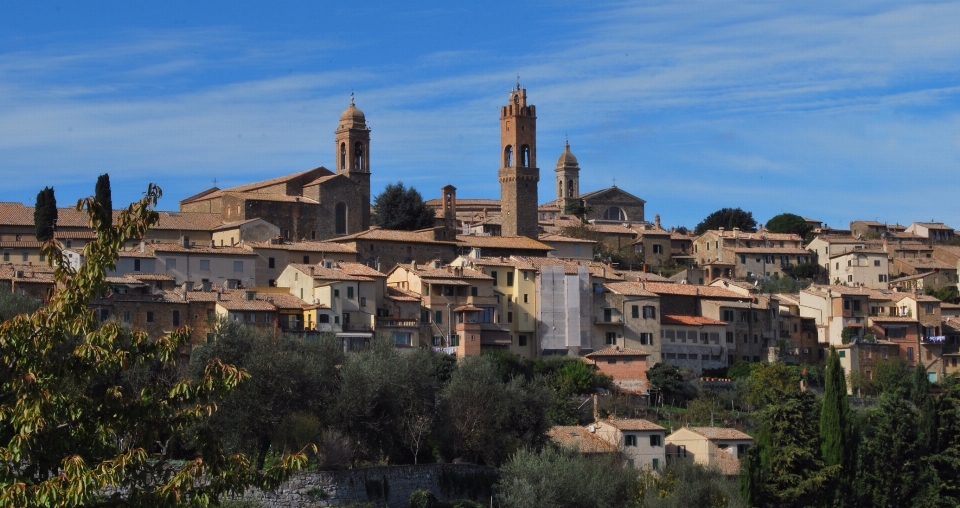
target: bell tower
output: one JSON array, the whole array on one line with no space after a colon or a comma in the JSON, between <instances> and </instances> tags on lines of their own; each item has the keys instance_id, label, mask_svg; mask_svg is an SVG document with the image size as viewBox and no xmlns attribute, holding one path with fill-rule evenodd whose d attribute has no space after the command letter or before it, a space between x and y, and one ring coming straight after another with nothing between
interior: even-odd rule
<instances>
[{"instance_id":1,"label":"bell tower","mask_svg":"<svg viewBox=\"0 0 960 508\"><path fill-rule=\"evenodd\" d=\"M538 239L538 221L537 217L539 169L536 164L536 117L535 106L527 104L526 90L518 85L511 91L508 105L501 107L501 166L498 173L501 191L502 236L523 236Z\"/></svg>"},{"instance_id":2,"label":"bell tower","mask_svg":"<svg viewBox=\"0 0 960 508\"><path fill-rule=\"evenodd\" d=\"M367 230L370 226L370 166L369 157L370 129L366 126L364 113L355 106L352 93L350 106L340 116L338 127L335 134L336 173L348 177L359 185L362 199L360 214L362 230Z\"/></svg>"},{"instance_id":3,"label":"bell tower","mask_svg":"<svg viewBox=\"0 0 960 508\"><path fill-rule=\"evenodd\" d=\"M556 174L557 194L556 204L560 209L561 213L565 213L566 207L578 200L579 196L579 167L577 159L570 150L569 142L567 140L564 151L559 158L555 170Z\"/></svg>"}]
</instances>

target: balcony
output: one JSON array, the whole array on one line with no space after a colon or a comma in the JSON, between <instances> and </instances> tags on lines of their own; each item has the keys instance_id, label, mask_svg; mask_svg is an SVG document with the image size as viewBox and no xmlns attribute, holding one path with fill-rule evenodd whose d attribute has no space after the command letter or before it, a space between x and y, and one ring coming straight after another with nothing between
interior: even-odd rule
<instances>
[{"instance_id":1,"label":"balcony","mask_svg":"<svg viewBox=\"0 0 960 508\"><path fill-rule=\"evenodd\" d=\"M368 324L364 323L346 323L342 325L342 330L345 332L371 332L373 331L372 327Z\"/></svg>"},{"instance_id":2,"label":"balcony","mask_svg":"<svg viewBox=\"0 0 960 508\"><path fill-rule=\"evenodd\" d=\"M613 315L611 316L594 316L594 323L600 325L623 325L623 319L622 315Z\"/></svg>"},{"instance_id":3,"label":"balcony","mask_svg":"<svg viewBox=\"0 0 960 508\"><path fill-rule=\"evenodd\" d=\"M414 318L381 317L376 317L376 328L387 327L398 327L415 328L419 327L419 320Z\"/></svg>"}]
</instances>

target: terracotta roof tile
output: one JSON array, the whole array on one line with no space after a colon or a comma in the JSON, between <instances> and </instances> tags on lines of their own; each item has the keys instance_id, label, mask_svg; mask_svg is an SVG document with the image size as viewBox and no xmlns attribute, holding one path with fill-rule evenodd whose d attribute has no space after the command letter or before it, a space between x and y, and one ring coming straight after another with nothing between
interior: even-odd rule
<instances>
[{"instance_id":1,"label":"terracotta roof tile","mask_svg":"<svg viewBox=\"0 0 960 508\"><path fill-rule=\"evenodd\" d=\"M617 356L643 356L645 357L650 355L649 353L638 349L619 347L608 347L585 355L586 358Z\"/></svg>"},{"instance_id":2,"label":"terracotta roof tile","mask_svg":"<svg viewBox=\"0 0 960 508\"><path fill-rule=\"evenodd\" d=\"M411 231L392 230L373 228L365 231L353 234L330 239L331 242L340 242L361 240L370 241L370 240L412 243L421 243L451 245L457 245L453 242L435 240L433 236L433 228L427 230Z\"/></svg>"},{"instance_id":3,"label":"terracotta roof tile","mask_svg":"<svg viewBox=\"0 0 960 508\"><path fill-rule=\"evenodd\" d=\"M386 291L385 298L396 301L419 302L421 298L420 295L408 290L393 286L387 286Z\"/></svg>"},{"instance_id":4,"label":"terracotta roof tile","mask_svg":"<svg viewBox=\"0 0 960 508\"><path fill-rule=\"evenodd\" d=\"M298 252L318 252L341 253L357 253L356 249L351 246L343 244L331 242L304 241L302 242L285 242L277 244L266 242L247 242L246 247L254 249L267 249L282 250Z\"/></svg>"},{"instance_id":5,"label":"terracotta roof tile","mask_svg":"<svg viewBox=\"0 0 960 508\"><path fill-rule=\"evenodd\" d=\"M611 292L622 295L631 296L658 297L657 293L651 292L645 288L645 283L639 282L610 282L604 284L604 287Z\"/></svg>"},{"instance_id":6,"label":"terracotta roof tile","mask_svg":"<svg viewBox=\"0 0 960 508\"><path fill-rule=\"evenodd\" d=\"M326 280L353 281L374 281L375 279L367 276L355 275L336 267L336 265L332 268L327 268L321 264L311 264L291 263L287 266L298 270L302 273L309 275L312 274L313 279Z\"/></svg>"},{"instance_id":7,"label":"terracotta roof tile","mask_svg":"<svg viewBox=\"0 0 960 508\"><path fill-rule=\"evenodd\" d=\"M457 242L462 246L468 247L491 248L543 251L545 252L553 250L553 247L539 241L529 238L520 236L516 237L498 236L457 235Z\"/></svg>"},{"instance_id":8,"label":"terracotta roof tile","mask_svg":"<svg viewBox=\"0 0 960 508\"><path fill-rule=\"evenodd\" d=\"M679 325L692 326L715 325L726 326L726 322L716 320L700 316L669 314L661 314L661 324L666 325Z\"/></svg>"},{"instance_id":9,"label":"terracotta roof tile","mask_svg":"<svg viewBox=\"0 0 960 508\"><path fill-rule=\"evenodd\" d=\"M711 440L753 440L753 438L747 434L734 428L716 427L685 427L689 430Z\"/></svg>"},{"instance_id":10,"label":"terracotta roof tile","mask_svg":"<svg viewBox=\"0 0 960 508\"><path fill-rule=\"evenodd\" d=\"M574 238L560 235L556 234L543 234L539 236L539 241L544 242L552 242L575 243L589 243L593 244L597 243L596 241L578 238Z\"/></svg>"},{"instance_id":11,"label":"terracotta roof tile","mask_svg":"<svg viewBox=\"0 0 960 508\"><path fill-rule=\"evenodd\" d=\"M602 440L591 433L585 428L577 426L555 426L548 429L547 434L553 441L561 446L574 449L582 453L588 454L597 453L616 453L618 450L613 445Z\"/></svg>"},{"instance_id":12,"label":"terracotta roof tile","mask_svg":"<svg viewBox=\"0 0 960 508\"><path fill-rule=\"evenodd\" d=\"M663 295L663 294L689 296L697 296L707 298L711 298L734 299L741 300L749 297L724 289L716 287L685 284L654 282L646 282L646 290Z\"/></svg>"},{"instance_id":13,"label":"terracotta roof tile","mask_svg":"<svg viewBox=\"0 0 960 508\"><path fill-rule=\"evenodd\" d=\"M654 423L644 419L610 419L598 421L599 424L609 424L622 431L664 431L664 428Z\"/></svg>"}]
</instances>

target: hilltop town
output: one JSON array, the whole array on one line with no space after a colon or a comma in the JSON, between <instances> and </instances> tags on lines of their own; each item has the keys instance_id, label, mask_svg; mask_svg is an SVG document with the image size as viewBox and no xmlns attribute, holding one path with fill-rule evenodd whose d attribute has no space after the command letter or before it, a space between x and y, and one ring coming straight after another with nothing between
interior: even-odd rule
<instances>
[{"instance_id":1,"label":"hilltop town","mask_svg":"<svg viewBox=\"0 0 960 508\"><path fill-rule=\"evenodd\" d=\"M672 366L708 380L738 364L823 365L835 349L853 395L874 380L880 361L898 359L936 384L960 371L960 306L935 297L957 294L960 245L947 224L917 221L905 226L852 218L847 229L832 228L806 217L807 234L775 232L767 228L718 227L697 233L662 226L659 214L649 218L645 200L615 185L598 191L580 189L580 165L568 142L556 160L551 199L540 196L536 112L519 83L501 108L500 199L458 199L455 180L425 202L433 213L433 226L411 231L374 227L370 182L376 159L365 114L351 101L334 128L334 169L320 167L234 187L204 189L180 201L178 211L158 211L158 220L142 237L127 239L107 277L109 290L87 302L101 322L120 321L157 338L187 326L191 337L179 354L188 362L193 348L213 342L217 327L227 321L306 339L333 336L344 353L362 350L378 337L388 339L398 351L426 349L461 360L492 351L527 361L557 356L573 357L611 379L614 391L642 396L651 406L664 401L647 374L658 365ZM658 469L671 456L697 455L732 476L754 438L735 428L685 427L671 434L661 425L639 418L611 418L585 426L553 426L549 438L587 453L622 452L629 465ZM34 207L0 202L0 279L12 292L45 301L58 283L35 234ZM74 269L86 263L84 247L98 237L84 211L60 207L53 237Z\"/></svg>"}]
</instances>

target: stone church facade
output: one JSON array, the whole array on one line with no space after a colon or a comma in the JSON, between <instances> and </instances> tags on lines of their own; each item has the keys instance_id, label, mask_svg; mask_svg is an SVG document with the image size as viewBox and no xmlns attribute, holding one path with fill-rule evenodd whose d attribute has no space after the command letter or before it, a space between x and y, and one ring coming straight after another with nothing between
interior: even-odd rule
<instances>
[{"instance_id":1,"label":"stone church facade","mask_svg":"<svg viewBox=\"0 0 960 508\"><path fill-rule=\"evenodd\" d=\"M351 102L350 106L341 114L335 136L336 172L321 167L285 176L226 189L212 188L180 201L180 212L220 213L225 224L259 218L279 227L283 238L290 240L319 240L362 232L370 228L370 130L366 125L364 114Z\"/></svg>"}]
</instances>

